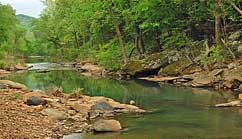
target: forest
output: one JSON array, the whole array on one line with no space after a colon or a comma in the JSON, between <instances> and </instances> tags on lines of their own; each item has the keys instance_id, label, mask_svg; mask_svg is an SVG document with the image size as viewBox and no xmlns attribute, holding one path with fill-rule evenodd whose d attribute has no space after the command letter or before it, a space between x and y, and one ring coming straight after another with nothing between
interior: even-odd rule
<instances>
[{"instance_id":1,"label":"forest","mask_svg":"<svg viewBox=\"0 0 242 139\"><path fill-rule=\"evenodd\" d=\"M91 0L87 1L83 0L48 0L44 2L46 7L38 19L30 18L27 26L21 25L18 16L16 16L14 10L8 5L1 5L1 36L0 40L1 50L1 57L8 55L17 56L40 55L50 55L54 61L62 60L63 61L69 61L77 59L85 59L99 64L111 70L118 70L130 60L135 57L141 59L147 55L163 51L168 49L173 50L178 50L190 47L197 41L206 40L211 51L207 62L218 60L226 60L224 55L228 55L230 61L237 58L242 54L234 49L242 50L239 43L232 47L229 38L232 32L240 31L241 25L241 12L240 7L241 2L238 0L151 0L108 0L104 1L100 0Z\"/></svg>"},{"instance_id":2,"label":"forest","mask_svg":"<svg viewBox=\"0 0 242 139\"><path fill-rule=\"evenodd\" d=\"M213 139L242 138L242 47L242 0L41 0L11 1L7 4L0 0L0 139L139 139ZM30 2L37 2L36 8L41 7L39 16L32 14L33 8ZM32 12L23 13L19 8L27 10Z\"/></svg>"}]
</instances>

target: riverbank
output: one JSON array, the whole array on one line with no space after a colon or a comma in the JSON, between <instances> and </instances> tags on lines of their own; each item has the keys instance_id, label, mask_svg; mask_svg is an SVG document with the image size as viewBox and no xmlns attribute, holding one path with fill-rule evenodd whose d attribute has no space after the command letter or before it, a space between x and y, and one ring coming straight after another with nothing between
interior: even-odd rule
<instances>
[{"instance_id":1,"label":"riverbank","mask_svg":"<svg viewBox=\"0 0 242 139\"><path fill-rule=\"evenodd\" d=\"M140 80L116 80L108 78L89 77L81 76L78 72L71 70L60 71L58 70L45 73L38 73L34 71L28 72L12 74L4 78L11 80L27 85L30 89L39 89L43 90L47 89L45 92L54 86L61 86L61 87L65 93L73 92L73 88L84 88L80 90L84 95L91 96L105 96L113 99L119 102L129 104L131 100L135 101L136 105L148 111L146 114L122 114L114 117L121 123L123 130L120 132L104 134L98 134L88 133L78 134L84 139L105 139L107 138L114 139L118 138L123 139L136 139L159 138L162 136L166 136L168 138L213 138L238 137L241 130L241 127L234 123L241 120L241 108L228 108L230 109L213 108L217 104L224 103L236 99L231 93L220 91L216 91L212 89L207 89L184 87L179 87L172 85L164 84L160 87L157 83ZM229 129L225 127L230 127Z\"/></svg>"},{"instance_id":2,"label":"riverbank","mask_svg":"<svg viewBox=\"0 0 242 139\"><path fill-rule=\"evenodd\" d=\"M61 89L55 88L46 92L38 90L30 90L24 85L6 80L1 80L0 83L1 87L0 92L0 124L2 128L0 130L0 138L12 139L17 138L39 138L44 139L61 138L65 135L76 133L95 131L101 132L112 131L120 131L122 128L120 123L115 120L109 120L123 113L143 113L145 111L135 106L126 104L122 104L106 97L92 97L81 95L79 90L77 90L73 93L68 95L61 92Z\"/></svg>"},{"instance_id":3,"label":"riverbank","mask_svg":"<svg viewBox=\"0 0 242 139\"><path fill-rule=\"evenodd\" d=\"M224 67L222 68L217 68L213 70L208 71L204 70L193 71L193 72L189 74L183 73L178 73L181 75L175 76L165 76L159 75L151 77L140 77L139 79L157 82L162 83L168 83L177 85L182 86L186 86L200 88L214 88L218 90L220 89L229 90L239 93L242 93L242 64L238 62L237 64L232 63L230 64L235 66L233 67L228 68Z\"/></svg>"},{"instance_id":4,"label":"riverbank","mask_svg":"<svg viewBox=\"0 0 242 139\"><path fill-rule=\"evenodd\" d=\"M140 63L140 61L130 61L130 63L126 69L121 70L114 72L105 70L104 68L89 62L80 62L75 64L75 68L84 76L102 76L106 77L107 76L112 78L121 79L138 79L157 82L161 84L164 83L174 84L180 86L186 86L198 88L215 88L216 90L220 89L225 90L230 90L238 93L242 93L242 59L238 59L238 60L226 65L225 64L221 65L214 65L208 69L203 69L201 65L193 64L189 64L187 65L180 61L183 64L175 63L168 64L170 63L164 64L167 59L162 62L156 62L155 66L151 61L148 66L142 68L138 66L144 64L147 62ZM157 54L147 58L147 59L151 60L149 59L156 57L157 61L162 59L160 59L161 54Z\"/></svg>"},{"instance_id":5,"label":"riverbank","mask_svg":"<svg viewBox=\"0 0 242 139\"><path fill-rule=\"evenodd\" d=\"M1 61L0 64L0 77L10 74L14 72L24 72L31 68L32 67L27 65L23 62L19 63L13 63L9 62L11 64L5 64L8 63L7 61Z\"/></svg>"}]
</instances>

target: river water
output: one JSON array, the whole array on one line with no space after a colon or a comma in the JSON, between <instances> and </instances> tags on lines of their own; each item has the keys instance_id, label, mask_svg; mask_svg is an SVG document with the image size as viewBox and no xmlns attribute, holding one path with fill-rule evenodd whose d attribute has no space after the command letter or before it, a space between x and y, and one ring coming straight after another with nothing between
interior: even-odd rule
<instances>
[{"instance_id":1,"label":"river water","mask_svg":"<svg viewBox=\"0 0 242 139\"><path fill-rule=\"evenodd\" d=\"M69 93L76 88L84 88L83 94L93 96L104 96L112 98L117 101L124 103L128 103L130 100L134 100L140 107L150 112L142 115L123 115L115 118L120 121L124 129L122 132L109 134L89 134L73 135L71 139L237 139L242 138L242 109L236 108L214 108L213 105L219 103L226 102L235 98L232 94L228 93L204 89L198 89L183 87L178 87L170 85L160 85L156 83L138 80L124 81L120 81L106 78L88 77L81 76L80 74L73 70L59 70L52 70L46 73L39 73L35 72L36 66L40 66L42 70L47 68L44 67L54 66L47 63L43 63L39 64L35 64L33 68L35 69L26 73L18 73L10 75L5 78L22 83L33 89L45 89L51 86L57 86L62 87L65 93ZM66 139L70 139L66 135Z\"/></svg>"}]
</instances>

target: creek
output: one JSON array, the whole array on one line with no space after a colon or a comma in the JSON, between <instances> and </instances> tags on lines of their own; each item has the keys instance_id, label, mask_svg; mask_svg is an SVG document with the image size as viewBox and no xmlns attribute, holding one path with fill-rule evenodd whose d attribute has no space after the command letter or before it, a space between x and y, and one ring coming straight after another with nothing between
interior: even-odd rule
<instances>
[{"instance_id":1,"label":"creek","mask_svg":"<svg viewBox=\"0 0 242 139\"><path fill-rule=\"evenodd\" d=\"M218 108L212 107L216 104L226 102L235 98L235 96L230 93L205 89L201 89L185 87L179 87L171 85L160 85L157 83L138 80L121 81L107 78L91 77L87 77L83 76L75 70L66 68L62 69L60 65L56 64L52 64L45 62L47 63L35 63L30 71L23 73L14 73L4 78L25 84L32 89L40 89L44 90L52 86L62 87L65 93L70 93L77 88L83 88L83 94L91 96L103 96L111 98L122 103L128 103L132 100L134 100L138 106L148 111L148 112L142 115L122 115L114 118L120 121L124 129L123 131L118 133L98 134L91 133L78 135L74 134L71 136L65 136L64 139L213 139L242 138L242 109L238 108ZM43 73L36 72L37 69L44 70L50 70L49 72Z\"/></svg>"}]
</instances>

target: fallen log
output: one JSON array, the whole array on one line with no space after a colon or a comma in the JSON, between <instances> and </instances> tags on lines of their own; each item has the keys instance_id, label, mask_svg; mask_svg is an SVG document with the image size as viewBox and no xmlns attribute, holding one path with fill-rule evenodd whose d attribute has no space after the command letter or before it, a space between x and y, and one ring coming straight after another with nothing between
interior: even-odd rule
<instances>
[{"instance_id":1,"label":"fallen log","mask_svg":"<svg viewBox=\"0 0 242 139\"><path fill-rule=\"evenodd\" d=\"M226 103L218 104L214 106L216 107L237 107L242 106L242 104L240 100L235 100L237 101L233 101Z\"/></svg>"},{"instance_id":2,"label":"fallen log","mask_svg":"<svg viewBox=\"0 0 242 139\"><path fill-rule=\"evenodd\" d=\"M179 79L182 79L182 77L152 77L154 78L150 77L145 77L141 78L138 78L138 79L150 81L159 82L167 82Z\"/></svg>"}]
</instances>

